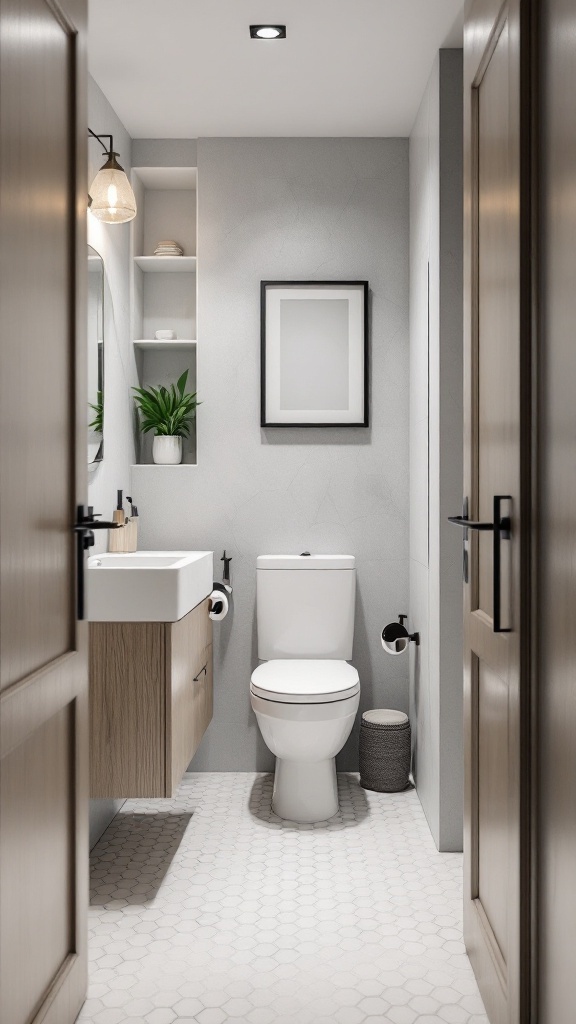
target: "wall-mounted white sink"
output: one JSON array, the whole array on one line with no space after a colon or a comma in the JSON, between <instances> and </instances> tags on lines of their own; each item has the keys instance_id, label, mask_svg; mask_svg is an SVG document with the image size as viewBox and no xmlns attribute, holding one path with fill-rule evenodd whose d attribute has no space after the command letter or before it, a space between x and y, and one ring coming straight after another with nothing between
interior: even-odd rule
<instances>
[{"instance_id":1,"label":"wall-mounted white sink","mask_svg":"<svg viewBox=\"0 0 576 1024\"><path fill-rule=\"evenodd\" d=\"M86 591L87 619L91 621L124 622L178 621L211 593L213 581L213 553L189 551L142 551L133 553L108 553L89 557L86 575Z\"/></svg>"}]
</instances>

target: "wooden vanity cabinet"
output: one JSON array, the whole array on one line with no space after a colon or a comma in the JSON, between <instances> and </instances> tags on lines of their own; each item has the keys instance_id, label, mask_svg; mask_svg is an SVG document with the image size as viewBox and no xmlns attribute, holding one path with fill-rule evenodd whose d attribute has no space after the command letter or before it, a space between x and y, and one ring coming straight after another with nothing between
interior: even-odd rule
<instances>
[{"instance_id":1,"label":"wooden vanity cabinet","mask_svg":"<svg viewBox=\"0 0 576 1024\"><path fill-rule=\"evenodd\" d=\"M212 622L209 618L209 602L207 598L177 623L90 622L90 672L91 796L95 798L171 797L197 749L213 714Z\"/></svg>"}]
</instances>

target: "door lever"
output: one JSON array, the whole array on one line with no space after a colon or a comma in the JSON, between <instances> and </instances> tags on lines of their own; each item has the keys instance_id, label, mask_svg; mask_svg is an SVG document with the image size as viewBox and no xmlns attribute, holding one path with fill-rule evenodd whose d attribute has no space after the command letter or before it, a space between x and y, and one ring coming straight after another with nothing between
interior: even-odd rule
<instances>
[{"instance_id":1,"label":"door lever","mask_svg":"<svg viewBox=\"0 0 576 1024\"><path fill-rule=\"evenodd\" d=\"M468 518L469 502L467 496L463 498L462 513L461 517L449 517L451 521L463 527L462 542L462 571L463 581L466 585L469 581L469 567L468 544L469 537L468 532Z\"/></svg>"},{"instance_id":2,"label":"door lever","mask_svg":"<svg viewBox=\"0 0 576 1024\"><path fill-rule=\"evenodd\" d=\"M74 532L79 533L101 529L113 529L122 528L124 524L115 522L103 521L92 516L88 516L80 519L74 524L73 529ZM98 516L102 514L96 513L95 516Z\"/></svg>"},{"instance_id":3,"label":"door lever","mask_svg":"<svg viewBox=\"0 0 576 1024\"><path fill-rule=\"evenodd\" d=\"M448 521L466 530L470 529L478 531L493 531L493 633L512 632L511 628L501 626L501 540L510 540L511 534L511 516L502 515L501 508L502 501L512 501L511 495L495 495L493 499L493 521L488 523L469 520L466 514L460 516L448 517Z\"/></svg>"},{"instance_id":4,"label":"door lever","mask_svg":"<svg viewBox=\"0 0 576 1024\"><path fill-rule=\"evenodd\" d=\"M121 528L123 524L103 521L95 517L92 507L78 506L77 511L77 520L72 527L77 539L76 564L76 592L77 614L78 620L83 620L85 611L84 592L84 552L94 545L95 540L93 531L100 529L114 529Z\"/></svg>"},{"instance_id":5,"label":"door lever","mask_svg":"<svg viewBox=\"0 0 576 1024\"><path fill-rule=\"evenodd\" d=\"M495 529L493 521L488 523L469 520L466 516L462 515L460 516L448 517L448 521L465 529L470 529L478 531L486 531Z\"/></svg>"}]
</instances>

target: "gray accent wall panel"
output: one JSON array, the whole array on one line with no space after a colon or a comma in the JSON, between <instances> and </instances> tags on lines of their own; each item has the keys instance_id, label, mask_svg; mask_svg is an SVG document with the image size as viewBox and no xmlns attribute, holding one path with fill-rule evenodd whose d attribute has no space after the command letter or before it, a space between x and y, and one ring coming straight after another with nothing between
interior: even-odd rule
<instances>
[{"instance_id":1,"label":"gray accent wall panel","mask_svg":"<svg viewBox=\"0 0 576 1024\"><path fill-rule=\"evenodd\" d=\"M462 849L462 614L461 533L447 524L447 515L460 513L462 498L462 50L441 50L433 68L410 140L410 626L421 631L422 645L410 653L410 705L414 742L414 772L418 793L435 840L441 851Z\"/></svg>"},{"instance_id":2,"label":"gray accent wall panel","mask_svg":"<svg viewBox=\"0 0 576 1024\"><path fill-rule=\"evenodd\" d=\"M342 552L357 556L358 584L354 658L362 683L361 709L384 706L408 710L408 659L383 655L379 636L382 625L406 609L408 597L408 525L409 503L408 400L409 343L408 328L408 139L248 139L198 139L198 390L201 401L198 418L198 467L191 468L137 467L132 480L132 493L140 508L141 548L214 549L216 570L223 547L232 555L233 608L225 621L215 625L215 715L192 766L195 771L270 770L274 760L262 741L249 701L249 677L257 664L255 608L256 556L261 553ZM371 287L371 428L260 429L260 280L368 279ZM356 728L338 761L341 769L356 770L358 733Z\"/></svg>"}]
</instances>

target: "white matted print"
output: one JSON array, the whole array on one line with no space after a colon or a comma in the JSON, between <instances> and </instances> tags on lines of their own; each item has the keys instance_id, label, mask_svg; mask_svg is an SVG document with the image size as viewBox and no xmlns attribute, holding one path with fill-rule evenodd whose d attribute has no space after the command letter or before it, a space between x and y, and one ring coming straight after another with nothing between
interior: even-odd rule
<instances>
[{"instance_id":1,"label":"white matted print","mask_svg":"<svg viewBox=\"0 0 576 1024\"><path fill-rule=\"evenodd\" d=\"M261 282L261 426L368 426L368 282Z\"/></svg>"}]
</instances>

